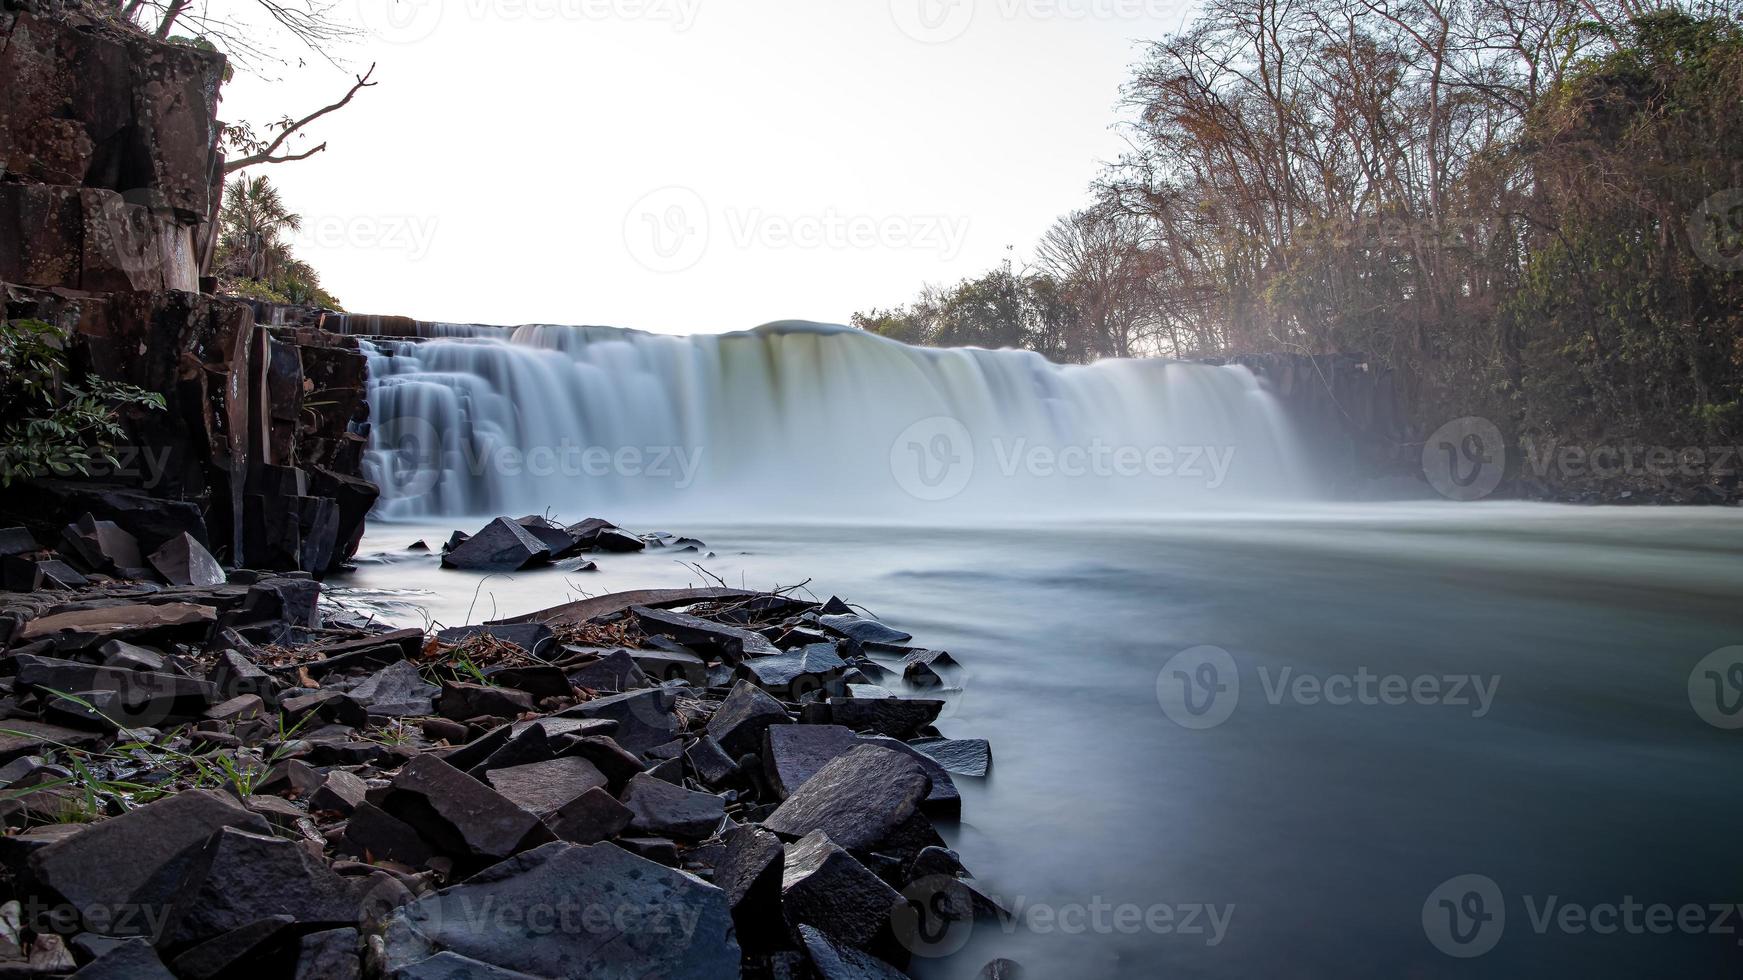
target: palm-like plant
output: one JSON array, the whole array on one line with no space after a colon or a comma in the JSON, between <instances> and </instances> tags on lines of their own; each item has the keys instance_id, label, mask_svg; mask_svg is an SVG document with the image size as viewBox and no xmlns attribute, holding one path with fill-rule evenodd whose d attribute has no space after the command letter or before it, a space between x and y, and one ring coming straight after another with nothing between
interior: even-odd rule
<instances>
[{"instance_id":1,"label":"palm-like plant","mask_svg":"<svg viewBox=\"0 0 1743 980\"><path fill-rule=\"evenodd\" d=\"M301 229L301 218L288 210L276 189L265 176L239 176L228 185L221 215L220 261L232 275L264 282L271 282L283 266L291 260L289 245L284 240L284 233Z\"/></svg>"}]
</instances>

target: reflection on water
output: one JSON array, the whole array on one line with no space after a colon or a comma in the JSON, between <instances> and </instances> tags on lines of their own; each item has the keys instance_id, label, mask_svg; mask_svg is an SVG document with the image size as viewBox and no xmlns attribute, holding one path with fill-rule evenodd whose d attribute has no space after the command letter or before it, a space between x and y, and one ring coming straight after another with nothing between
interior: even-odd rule
<instances>
[{"instance_id":1,"label":"reflection on water","mask_svg":"<svg viewBox=\"0 0 1743 980\"><path fill-rule=\"evenodd\" d=\"M994 775L962 782L964 822L946 833L987 887L1021 914L1012 928L981 924L956 956L914 963L920 977L971 977L993 955L1021 960L1036 977L1734 976L1743 914L1714 907L1743 901L1743 837L1737 833L1743 732L1706 723L1691 704L1691 671L1714 650L1743 642L1743 520L1735 511L1403 506L1113 524L929 528L896 526L670 526L705 539L717 556L702 565L732 584L766 587L809 580L819 598L837 592L962 660L969 674L941 729L993 741ZM386 590L427 590L427 614L449 626L618 589L701 583L678 558L603 555L598 574L534 572L492 577L438 571L434 557L364 567L343 585ZM420 537L440 541L450 528L376 525L364 549L392 552ZM1185 699L1224 716L1209 725L1180 724ZM421 623L423 611L401 610L398 622Z\"/></svg>"}]
</instances>

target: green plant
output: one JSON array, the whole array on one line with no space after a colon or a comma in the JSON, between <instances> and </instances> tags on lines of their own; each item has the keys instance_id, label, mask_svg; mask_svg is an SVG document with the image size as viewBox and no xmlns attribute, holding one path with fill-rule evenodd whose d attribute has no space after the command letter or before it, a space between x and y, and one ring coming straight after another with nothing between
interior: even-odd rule
<instances>
[{"instance_id":1,"label":"green plant","mask_svg":"<svg viewBox=\"0 0 1743 980\"><path fill-rule=\"evenodd\" d=\"M155 411L165 409L164 397L128 384L90 377L72 383L66 357L67 333L55 325L38 320L24 319L0 322L0 420L0 486L10 486L15 479L43 476L83 476L104 465L117 466L113 452L116 442L126 437L119 413L126 408Z\"/></svg>"}]
</instances>

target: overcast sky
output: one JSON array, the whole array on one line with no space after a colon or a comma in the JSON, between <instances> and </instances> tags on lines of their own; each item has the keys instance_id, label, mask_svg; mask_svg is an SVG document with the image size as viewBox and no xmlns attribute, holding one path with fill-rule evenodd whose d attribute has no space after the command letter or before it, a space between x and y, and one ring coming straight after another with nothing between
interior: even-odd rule
<instances>
[{"instance_id":1,"label":"overcast sky","mask_svg":"<svg viewBox=\"0 0 1743 980\"><path fill-rule=\"evenodd\" d=\"M1021 260L1057 215L1082 204L1100 163L1118 155L1117 93L1141 41L1180 27L1185 0L340 0L336 13L370 33L337 53L344 67L293 64L302 51L281 38L272 43L293 65L263 65L226 86L223 117L260 124L332 101L373 61L378 83L342 112L318 122L295 150L326 141L330 149L306 161L264 169L306 223L296 247L349 309L452 321L597 323L676 333L721 332L789 318L843 322L856 310L908 301L923 282L948 282L992 268L1012 245Z\"/></svg>"}]
</instances>

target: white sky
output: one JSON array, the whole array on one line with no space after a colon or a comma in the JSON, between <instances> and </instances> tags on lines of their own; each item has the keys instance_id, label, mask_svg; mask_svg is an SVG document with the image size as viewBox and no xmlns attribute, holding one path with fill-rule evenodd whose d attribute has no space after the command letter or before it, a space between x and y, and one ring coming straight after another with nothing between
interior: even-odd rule
<instances>
[{"instance_id":1,"label":"white sky","mask_svg":"<svg viewBox=\"0 0 1743 980\"><path fill-rule=\"evenodd\" d=\"M295 150L326 140L330 149L306 161L264 169L307 224L295 247L350 310L454 321L592 323L680 333L721 332L788 317L843 322L856 310L908 301L924 282L951 282L995 266L1013 245L1020 260L1058 214L1083 204L1100 163L1119 154L1116 101L1139 41L1179 28L1188 0L339 0L338 15L371 28L370 37L340 50L344 71L316 61L301 69L268 65L227 85L222 116L256 124L309 111L343 94L351 75L376 62L376 86L312 128ZM291 61L304 53L287 40L275 49Z\"/></svg>"}]
</instances>

